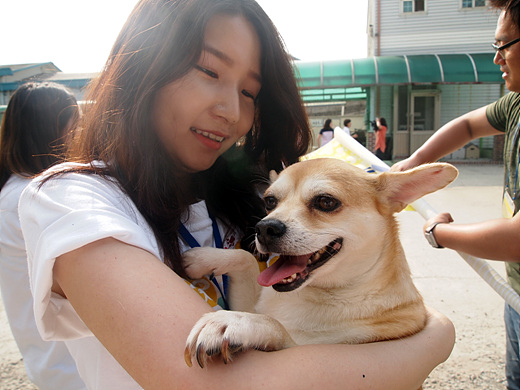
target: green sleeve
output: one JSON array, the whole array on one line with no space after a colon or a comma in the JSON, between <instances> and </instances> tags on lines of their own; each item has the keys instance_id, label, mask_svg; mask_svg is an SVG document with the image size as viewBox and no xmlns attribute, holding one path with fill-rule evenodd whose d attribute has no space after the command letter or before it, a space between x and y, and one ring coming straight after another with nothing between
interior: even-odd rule
<instances>
[{"instance_id":1,"label":"green sleeve","mask_svg":"<svg viewBox=\"0 0 520 390\"><path fill-rule=\"evenodd\" d=\"M489 122L494 128L500 131L505 132L508 127L508 122L512 117L511 112L518 110L518 104L520 103L519 94L517 93L510 92L495 102L486 107L486 115Z\"/></svg>"}]
</instances>

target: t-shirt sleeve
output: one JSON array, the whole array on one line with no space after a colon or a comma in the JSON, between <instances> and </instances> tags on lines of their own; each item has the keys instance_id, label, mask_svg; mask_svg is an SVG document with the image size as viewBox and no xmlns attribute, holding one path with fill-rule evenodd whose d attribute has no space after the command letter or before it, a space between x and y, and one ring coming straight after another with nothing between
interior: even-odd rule
<instances>
[{"instance_id":1,"label":"t-shirt sleeve","mask_svg":"<svg viewBox=\"0 0 520 390\"><path fill-rule=\"evenodd\" d=\"M62 340L79 338L93 335L75 312L68 300L51 291L53 279L53 265L57 257L100 239L111 237L128 244L144 249L161 259L156 240L145 220L117 185L96 175L68 173L43 183L40 187L40 179L33 180L23 192L19 204L20 221L26 244L31 288L34 298L34 310L38 329L45 340Z\"/></svg>"},{"instance_id":2,"label":"t-shirt sleeve","mask_svg":"<svg viewBox=\"0 0 520 390\"><path fill-rule=\"evenodd\" d=\"M486 116L490 124L496 129L500 131L505 132L507 128L507 121L509 117L509 112L515 105L515 101L518 101L518 94L509 93L491 104L486 108Z\"/></svg>"}]
</instances>

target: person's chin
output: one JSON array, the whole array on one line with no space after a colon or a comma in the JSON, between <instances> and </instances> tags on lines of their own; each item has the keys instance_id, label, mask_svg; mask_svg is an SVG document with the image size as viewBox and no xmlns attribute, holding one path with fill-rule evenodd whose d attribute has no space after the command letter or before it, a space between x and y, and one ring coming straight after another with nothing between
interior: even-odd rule
<instances>
[{"instance_id":1,"label":"person's chin","mask_svg":"<svg viewBox=\"0 0 520 390\"><path fill-rule=\"evenodd\" d=\"M510 91L520 93L520 84L515 82L509 78L505 80L505 82L506 88Z\"/></svg>"},{"instance_id":2,"label":"person's chin","mask_svg":"<svg viewBox=\"0 0 520 390\"><path fill-rule=\"evenodd\" d=\"M197 161L195 162L187 162L183 163L179 166L180 170L186 174L193 174L205 171L209 169L214 163L216 161Z\"/></svg>"},{"instance_id":3,"label":"person's chin","mask_svg":"<svg viewBox=\"0 0 520 390\"><path fill-rule=\"evenodd\" d=\"M191 167L192 171L192 173L201 172L205 171L211 168L214 164L216 160L217 159L211 160L199 161Z\"/></svg>"}]
</instances>

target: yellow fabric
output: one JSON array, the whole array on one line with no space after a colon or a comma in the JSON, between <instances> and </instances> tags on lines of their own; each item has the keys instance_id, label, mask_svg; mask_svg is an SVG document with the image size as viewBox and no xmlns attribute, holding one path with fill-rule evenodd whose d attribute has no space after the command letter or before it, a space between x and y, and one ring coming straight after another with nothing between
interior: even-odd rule
<instances>
[{"instance_id":1,"label":"yellow fabric","mask_svg":"<svg viewBox=\"0 0 520 390\"><path fill-rule=\"evenodd\" d=\"M502 208L502 216L505 218L512 218L514 213L514 203L511 197L507 191L504 191L504 194Z\"/></svg>"},{"instance_id":2,"label":"yellow fabric","mask_svg":"<svg viewBox=\"0 0 520 390\"><path fill-rule=\"evenodd\" d=\"M218 303L218 299L220 295L217 291L215 286L206 276L201 279L193 280L189 280L185 279L185 282L199 294L210 306L216 310L222 309Z\"/></svg>"}]
</instances>

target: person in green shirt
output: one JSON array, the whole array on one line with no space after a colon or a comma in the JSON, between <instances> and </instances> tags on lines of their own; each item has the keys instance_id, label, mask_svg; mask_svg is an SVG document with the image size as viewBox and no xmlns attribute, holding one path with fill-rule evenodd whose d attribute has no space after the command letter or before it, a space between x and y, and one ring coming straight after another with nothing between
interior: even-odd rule
<instances>
[{"instance_id":1,"label":"person in green shirt","mask_svg":"<svg viewBox=\"0 0 520 390\"><path fill-rule=\"evenodd\" d=\"M475 110L453 120L442 127L423 145L407 159L392 165L392 171L406 170L421 164L436 161L440 158L459 149L472 140L482 137L505 134L504 161L504 183L503 202L504 218L472 224L452 224L453 220L449 213L442 213L431 218L426 222L423 228L425 235L432 246L439 248L446 247L478 257L506 262L508 281L515 290L520 294L520 212L519 180L520 162L520 48L520 33L520 2L513 0L489 0L492 7L501 11L497 24L494 47L496 51L494 63L499 66L507 88L511 92L492 104ZM506 375L509 389L520 389L520 315L506 303L505 312L506 340Z\"/></svg>"}]
</instances>

